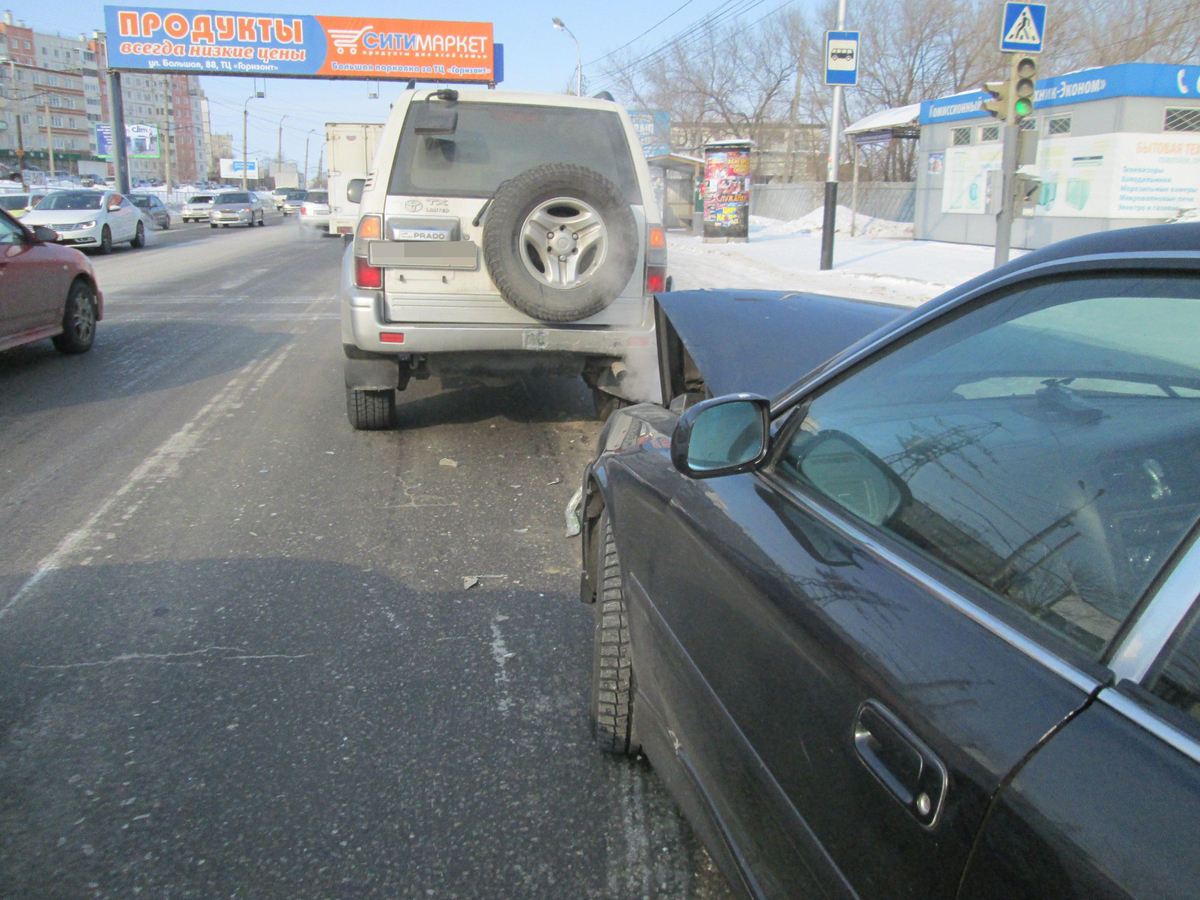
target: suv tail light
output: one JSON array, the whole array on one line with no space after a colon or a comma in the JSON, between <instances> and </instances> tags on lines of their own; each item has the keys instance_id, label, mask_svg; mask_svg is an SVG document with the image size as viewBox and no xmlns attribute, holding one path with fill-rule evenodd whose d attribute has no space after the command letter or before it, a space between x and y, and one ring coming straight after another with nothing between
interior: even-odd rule
<instances>
[{"instance_id":1,"label":"suv tail light","mask_svg":"<svg viewBox=\"0 0 1200 900\"><path fill-rule=\"evenodd\" d=\"M359 220L354 241L354 255L358 257L367 257L367 241L382 239L382 217L378 215L365 215Z\"/></svg>"},{"instance_id":2,"label":"suv tail light","mask_svg":"<svg viewBox=\"0 0 1200 900\"><path fill-rule=\"evenodd\" d=\"M665 292L666 288L666 266L647 266L646 275L646 293L656 293Z\"/></svg>"},{"instance_id":3,"label":"suv tail light","mask_svg":"<svg viewBox=\"0 0 1200 900\"><path fill-rule=\"evenodd\" d=\"M367 241L380 239L382 235L382 217L377 215L362 216L358 224L354 244L354 282L357 287L369 289L381 289L383 285L383 269L370 265L367 258Z\"/></svg>"},{"instance_id":4,"label":"suv tail light","mask_svg":"<svg viewBox=\"0 0 1200 900\"><path fill-rule=\"evenodd\" d=\"M354 277L355 285L360 288L373 289L380 289L383 285L383 270L379 267L371 266L366 258L356 256L354 260L355 268Z\"/></svg>"}]
</instances>

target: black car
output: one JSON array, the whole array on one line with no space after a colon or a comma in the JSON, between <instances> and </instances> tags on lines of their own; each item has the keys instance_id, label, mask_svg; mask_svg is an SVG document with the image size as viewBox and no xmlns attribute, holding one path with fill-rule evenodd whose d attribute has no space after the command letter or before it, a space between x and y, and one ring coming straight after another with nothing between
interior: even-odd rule
<instances>
[{"instance_id":1,"label":"black car","mask_svg":"<svg viewBox=\"0 0 1200 900\"><path fill-rule=\"evenodd\" d=\"M170 211L160 198L152 194L136 194L132 193L128 195L130 201L146 216L150 218L158 228L165 230L170 228Z\"/></svg>"},{"instance_id":2,"label":"black car","mask_svg":"<svg viewBox=\"0 0 1200 900\"><path fill-rule=\"evenodd\" d=\"M996 898L1195 898L1200 891L1200 661L1200 224L1122 230L1063 242L993 270L910 312L814 295L724 291L661 294L659 315L671 407L633 406L611 416L584 479L584 601L596 604L592 710L599 744L612 753L646 752L739 894L749 897Z\"/></svg>"}]
</instances>

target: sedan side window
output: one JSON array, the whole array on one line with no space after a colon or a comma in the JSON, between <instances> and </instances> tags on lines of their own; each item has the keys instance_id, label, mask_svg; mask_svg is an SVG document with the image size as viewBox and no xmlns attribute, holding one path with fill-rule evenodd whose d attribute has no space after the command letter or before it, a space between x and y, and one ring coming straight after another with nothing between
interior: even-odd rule
<instances>
[{"instance_id":1,"label":"sedan side window","mask_svg":"<svg viewBox=\"0 0 1200 900\"><path fill-rule=\"evenodd\" d=\"M1193 613L1175 636L1143 685L1153 694L1188 717L1192 732L1200 732L1200 609Z\"/></svg>"},{"instance_id":2,"label":"sedan side window","mask_svg":"<svg viewBox=\"0 0 1200 900\"><path fill-rule=\"evenodd\" d=\"M916 333L818 393L786 440L776 471L872 526L884 529L937 564L969 577L1020 620L1047 630L1092 658L1099 658L1200 514L1200 468L1195 465L1200 419L1200 277L1124 273L1101 277L1050 280L1007 292Z\"/></svg>"},{"instance_id":3,"label":"sedan side window","mask_svg":"<svg viewBox=\"0 0 1200 900\"><path fill-rule=\"evenodd\" d=\"M24 242L24 235L19 226L12 223L4 217L0 217L0 244L19 244Z\"/></svg>"}]
</instances>

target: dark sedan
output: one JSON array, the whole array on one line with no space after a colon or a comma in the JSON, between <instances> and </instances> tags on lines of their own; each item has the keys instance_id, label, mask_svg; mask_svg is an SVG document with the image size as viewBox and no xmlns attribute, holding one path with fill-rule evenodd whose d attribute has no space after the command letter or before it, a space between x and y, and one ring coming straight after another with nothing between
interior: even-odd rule
<instances>
[{"instance_id":1,"label":"dark sedan","mask_svg":"<svg viewBox=\"0 0 1200 900\"><path fill-rule=\"evenodd\" d=\"M130 194L128 196L131 203L135 206L159 228L165 230L170 228L170 211L160 198L152 194Z\"/></svg>"},{"instance_id":2,"label":"dark sedan","mask_svg":"<svg viewBox=\"0 0 1200 900\"><path fill-rule=\"evenodd\" d=\"M1200 895L1200 854L1192 829L1200 817L1200 342L1200 225L1173 225L1113 232L1062 242L987 273L909 313L813 295L720 291L660 296L670 407L634 406L611 416L584 479L584 601L596 604L592 707L598 742L611 753L646 752L737 891L746 897L998 898L1193 898Z\"/></svg>"}]
</instances>

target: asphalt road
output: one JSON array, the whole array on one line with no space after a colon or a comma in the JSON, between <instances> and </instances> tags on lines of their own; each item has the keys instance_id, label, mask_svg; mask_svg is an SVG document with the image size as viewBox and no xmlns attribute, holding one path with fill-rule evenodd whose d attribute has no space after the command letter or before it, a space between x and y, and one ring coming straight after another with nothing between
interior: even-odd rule
<instances>
[{"instance_id":1,"label":"asphalt road","mask_svg":"<svg viewBox=\"0 0 1200 900\"><path fill-rule=\"evenodd\" d=\"M587 711L591 645L591 612L578 602L578 539L566 539L564 511L598 431L587 390L572 380L525 381L514 386L445 388L436 381L416 382L400 397L401 428L391 433L355 433L345 419L336 295L340 241L301 238L293 221L271 216L265 228L239 230L190 225L152 234L149 247L93 258L107 303L91 353L61 357L47 341L0 356L0 899L65 898L724 898L726 889L649 766L605 759L591 745Z\"/></svg>"}]
</instances>

